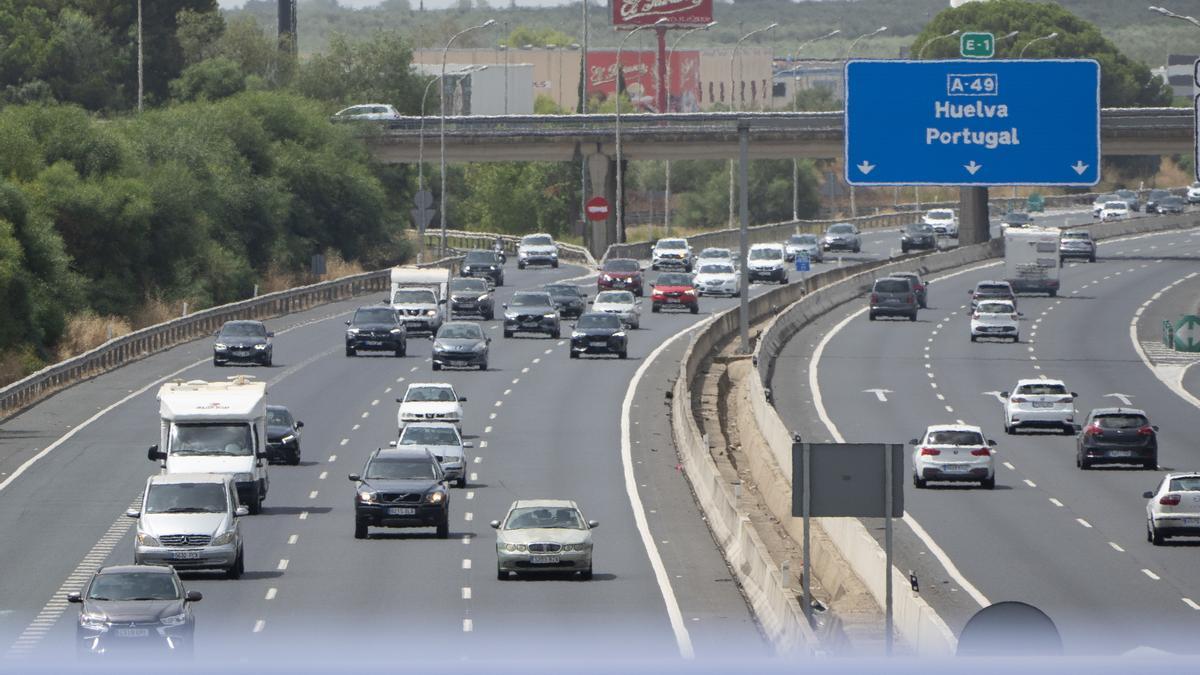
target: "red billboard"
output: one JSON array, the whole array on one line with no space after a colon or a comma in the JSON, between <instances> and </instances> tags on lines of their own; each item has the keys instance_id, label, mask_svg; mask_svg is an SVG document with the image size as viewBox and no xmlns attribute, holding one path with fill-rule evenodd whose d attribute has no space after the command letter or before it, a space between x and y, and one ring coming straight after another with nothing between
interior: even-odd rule
<instances>
[{"instance_id":1,"label":"red billboard","mask_svg":"<svg viewBox=\"0 0 1200 675\"><path fill-rule=\"evenodd\" d=\"M626 51L621 52L622 68L626 91L636 112L658 112L657 105L659 87L655 68L657 55L655 51ZM670 112L695 112L700 110L700 51L677 50L672 52L669 61L670 85L668 89L668 104ZM589 51L587 55L587 92L589 97L598 97L607 100L616 93L617 81L616 50L610 51Z\"/></svg>"},{"instance_id":2,"label":"red billboard","mask_svg":"<svg viewBox=\"0 0 1200 675\"><path fill-rule=\"evenodd\" d=\"M652 24L664 17L668 19L669 25L703 25L712 21L713 13L713 0L611 0L613 25L619 27Z\"/></svg>"}]
</instances>

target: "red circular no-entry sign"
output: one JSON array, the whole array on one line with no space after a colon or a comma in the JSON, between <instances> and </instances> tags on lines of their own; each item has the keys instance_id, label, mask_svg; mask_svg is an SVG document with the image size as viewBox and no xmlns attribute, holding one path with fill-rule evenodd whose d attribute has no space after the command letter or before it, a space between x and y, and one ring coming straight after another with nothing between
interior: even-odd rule
<instances>
[{"instance_id":1,"label":"red circular no-entry sign","mask_svg":"<svg viewBox=\"0 0 1200 675\"><path fill-rule=\"evenodd\" d=\"M585 209L588 220L599 221L605 220L609 217L610 211L610 207L608 202L603 196L595 196L586 203Z\"/></svg>"}]
</instances>

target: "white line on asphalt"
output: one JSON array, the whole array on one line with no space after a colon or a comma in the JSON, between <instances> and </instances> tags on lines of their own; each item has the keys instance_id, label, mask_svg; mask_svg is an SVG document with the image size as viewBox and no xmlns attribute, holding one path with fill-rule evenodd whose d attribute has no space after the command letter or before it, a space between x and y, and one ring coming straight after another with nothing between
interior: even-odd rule
<instances>
[{"instance_id":1,"label":"white line on asphalt","mask_svg":"<svg viewBox=\"0 0 1200 675\"><path fill-rule=\"evenodd\" d=\"M299 514L298 518L301 520L305 520L308 518L309 512L307 511L303 511Z\"/></svg>"},{"instance_id":2,"label":"white line on asphalt","mask_svg":"<svg viewBox=\"0 0 1200 675\"><path fill-rule=\"evenodd\" d=\"M370 405L372 406L376 406L379 404L379 400L377 399L373 399L375 400L372 400Z\"/></svg>"},{"instance_id":3,"label":"white line on asphalt","mask_svg":"<svg viewBox=\"0 0 1200 675\"><path fill-rule=\"evenodd\" d=\"M479 448L482 449L488 447L488 441L484 440L485 441L480 441ZM477 463L481 461L481 457L476 456L475 461Z\"/></svg>"},{"instance_id":4,"label":"white line on asphalt","mask_svg":"<svg viewBox=\"0 0 1200 675\"><path fill-rule=\"evenodd\" d=\"M1126 550L1114 542L1108 542L1109 546L1113 548L1115 550L1119 552L1123 552Z\"/></svg>"},{"instance_id":5,"label":"white line on asphalt","mask_svg":"<svg viewBox=\"0 0 1200 675\"><path fill-rule=\"evenodd\" d=\"M494 403L494 407L502 407L504 401L498 400Z\"/></svg>"},{"instance_id":6,"label":"white line on asphalt","mask_svg":"<svg viewBox=\"0 0 1200 675\"><path fill-rule=\"evenodd\" d=\"M289 559L281 559L277 566L277 570L282 571L287 570L289 563Z\"/></svg>"},{"instance_id":7,"label":"white line on asphalt","mask_svg":"<svg viewBox=\"0 0 1200 675\"><path fill-rule=\"evenodd\" d=\"M419 367L417 366L415 366L411 368L410 372L415 372L417 371Z\"/></svg>"},{"instance_id":8,"label":"white line on asphalt","mask_svg":"<svg viewBox=\"0 0 1200 675\"><path fill-rule=\"evenodd\" d=\"M515 378L512 380L512 384L515 385L519 383L520 379L521 378Z\"/></svg>"},{"instance_id":9,"label":"white line on asphalt","mask_svg":"<svg viewBox=\"0 0 1200 675\"><path fill-rule=\"evenodd\" d=\"M464 512L464 520L467 521L473 521L473 512Z\"/></svg>"},{"instance_id":10,"label":"white line on asphalt","mask_svg":"<svg viewBox=\"0 0 1200 675\"><path fill-rule=\"evenodd\" d=\"M492 430L492 426L486 426L484 429L484 433L490 433Z\"/></svg>"},{"instance_id":11,"label":"white line on asphalt","mask_svg":"<svg viewBox=\"0 0 1200 675\"><path fill-rule=\"evenodd\" d=\"M1086 528L1092 528L1092 525L1088 522L1082 518L1075 518L1078 523Z\"/></svg>"},{"instance_id":12,"label":"white line on asphalt","mask_svg":"<svg viewBox=\"0 0 1200 675\"><path fill-rule=\"evenodd\" d=\"M1185 597L1181 600L1194 610L1200 611L1200 604L1198 604L1189 598Z\"/></svg>"},{"instance_id":13,"label":"white line on asphalt","mask_svg":"<svg viewBox=\"0 0 1200 675\"><path fill-rule=\"evenodd\" d=\"M265 626L265 620L260 619L255 622L253 627L252 632L257 633L262 632Z\"/></svg>"},{"instance_id":14,"label":"white line on asphalt","mask_svg":"<svg viewBox=\"0 0 1200 675\"><path fill-rule=\"evenodd\" d=\"M331 463L335 462L337 458L337 454L331 454L329 458L328 457L328 462Z\"/></svg>"},{"instance_id":15,"label":"white line on asphalt","mask_svg":"<svg viewBox=\"0 0 1200 675\"><path fill-rule=\"evenodd\" d=\"M545 351L544 349L544 354L551 354L553 350L551 349L546 349Z\"/></svg>"},{"instance_id":16,"label":"white line on asphalt","mask_svg":"<svg viewBox=\"0 0 1200 675\"><path fill-rule=\"evenodd\" d=\"M1015 466L1009 462L1006 461L1002 464L1007 468L1015 471Z\"/></svg>"},{"instance_id":17,"label":"white line on asphalt","mask_svg":"<svg viewBox=\"0 0 1200 675\"><path fill-rule=\"evenodd\" d=\"M472 536L469 534L465 534L467 535L463 535L461 540L463 545L470 545Z\"/></svg>"},{"instance_id":18,"label":"white line on asphalt","mask_svg":"<svg viewBox=\"0 0 1200 675\"><path fill-rule=\"evenodd\" d=\"M359 429L360 427L359 423L352 426L352 431L355 431Z\"/></svg>"},{"instance_id":19,"label":"white line on asphalt","mask_svg":"<svg viewBox=\"0 0 1200 675\"><path fill-rule=\"evenodd\" d=\"M471 482L475 482L479 481L478 474L473 472L469 474L469 479Z\"/></svg>"},{"instance_id":20,"label":"white line on asphalt","mask_svg":"<svg viewBox=\"0 0 1200 675\"><path fill-rule=\"evenodd\" d=\"M943 401L945 400L945 396L939 393L935 395L939 401Z\"/></svg>"},{"instance_id":21,"label":"white line on asphalt","mask_svg":"<svg viewBox=\"0 0 1200 675\"><path fill-rule=\"evenodd\" d=\"M948 413L952 413L954 412L954 408L953 410L952 406L947 405L946 404L945 409Z\"/></svg>"},{"instance_id":22,"label":"white line on asphalt","mask_svg":"<svg viewBox=\"0 0 1200 675\"><path fill-rule=\"evenodd\" d=\"M318 491L314 490L310 492L309 499L315 499L318 495Z\"/></svg>"},{"instance_id":23,"label":"white line on asphalt","mask_svg":"<svg viewBox=\"0 0 1200 675\"><path fill-rule=\"evenodd\" d=\"M472 591L470 587L461 587L461 595L462 599L467 600L472 599Z\"/></svg>"},{"instance_id":24,"label":"white line on asphalt","mask_svg":"<svg viewBox=\"0 0 1200 675\"><path fill-rule=\"evenodd\" d=\"M464 618L462 621L462 628L463 632L473 632L473 620L469 618Z\"/></svg>"},{"instance_id":25,"label":"white line on asphalt","mask_svg":"<svg viewBox=\"0 0 1200 675\"><path fill-rule=\"evenodd\" d=\"M472 563L471 559L463 559L462 562L462 569L471 569L472 567Z\"/></svg>"},{"instance_id":26,"label":"white line on asphalt","mask_svg":"<svg viewBox=\"0 0 1200 675\"><path fill-rule=\"evenodd\" d=\"M474 491L468 491L465 496L465 499L469 500L473 500L475 495Z\"/></svg>"},{"instance_id":27,"label":"white line on asphalt","mask_svg":"<svg viewBox=\"0 0 1200 675\"><path fill-rule=\"evenodd\" d=\"M528 373L529 371L529 367L523 367L521 371L521 373Z\"/></svg>"},{"instance_id":28,"label":"white line on asphalt","mask_svg":"<svg viewBox=\"0 0 1200 675\"><path fill-rule=\"evenodd\" d=\"M1024 483L1031 488L1037 488L1036 483L1028 479L1024 479Z\"/></svg>"},{"instance_id":29,"label":"white line on asphalt","mask_svg":"<svg viewBox=\"0 0 1200 675\"><path fill-rule=\"evenodd\" d=\"M289 545L293 545L297 543L298 539L298 535L297 534L293 534L291 535L290 535L287 542Z\"/></svg>"},{"instance_id":30,"label":"white line on asphalt","mask_svg":"<svg viewBox=\"0 0 1200 675\"><path fill-rule=\"evenodd\" d=\"M361 418L365 419L366 418L369 416L369 412L368 411L364 411L361 416Z\"/></svg>"},{"instance_id":31,"label":"white line on asphalt","mask_svg":"<svg viewBox=\"0 0 1200 675\"><path fill-rule=\"evenodd\" d=\"M539 363L540 363L540 357L539 357L532 359L532 363L536 364Z\"/></svg>"},{"instance_id":32,"label":"white line on asphalt","mask_svg":"<svg viewBox=\"0 0 1200 675\"><path fill-rule=\"evenodd\" d=\"M473 461L475 464L479 464L482 460L482 456L476 456ZM486 441L481 443L481 447L485 447Z\"/></svg>"},{"instance_id":33,"label":"white line on asphalt","mask_svg":"<svg viewBox=\"0 0 1200 675\"><path fill-rule=\"evenodd\" d=\"M496 419L497 415L497 413L493 412L489 414L489 419Z\"/></svg>"},{"instance_id":34,"label":"white line on asphalt","mask_svg":"<svg viewBox=\"0 0 1200 675\"><path fill-rule=\"evenodd\" d=\"M385 393L389 393L392 391L392 387L388 386L390 387L385 388Z\"/></svg>"},{"instance_id":35,"label":"white line on asphalt","mask_svg":"<svg viewBox=\"0 0 1200 675\"><path fill-rule=\"evenodd\" d=\"M1048 500L1057 507L1064 507L1063 503L1055 498L1052 497Z\"/></svg>"},{"instance_id":36,"label":"white line on asphalt","mask_svg":"<svg viewBox=\"0 0 1200 675\"><path fill-rule=\"evenodd\" d=\"M1157 581L1161 578L1151 570L1143 568L1141 571L1148 577L1153 580Z\"/></svg>"},{"instance_id":37,"label":"white line on asphalt","mask_svg":"<svg viewBox=\"0 0 1200 675\"><path fill-rule=\"evenodd\" d=\"M324 480L328 477L328 473L327 471L323 471L319 474L318 479L320 480Z\"/></svg>"},{"instance_id":38,"label":"white line on asphalt","mask_svg":"<svg viewBox=\"0 0 1200 675\"><path fill-rule=\"evenodd\" d=\"M505 389L502 395L506 396L510 394L512 390L510 389Z\"/></svg>"},{"instance_id":39,"label":"white line on asphalt","mask_svg":"<svg viewBox=\"0 0 1200 675\"><path fill-rule=\"evenodd\" d=\"M345 438L341 439L340 444L342 446L344 446L348 444L349 440L348 438Z\"/></svg>"},{"instance_id":40,"label":"white line on asphalt","mask_svg":"<svg viewBox=\"0 0 1200 675\"><path fill-rule=\"evenodd\" d=\"M265 600L269 601L274 599L277 595L278 591L276 587L272 587L267 590L265 597Z\"/></svg>"}]
</instances>

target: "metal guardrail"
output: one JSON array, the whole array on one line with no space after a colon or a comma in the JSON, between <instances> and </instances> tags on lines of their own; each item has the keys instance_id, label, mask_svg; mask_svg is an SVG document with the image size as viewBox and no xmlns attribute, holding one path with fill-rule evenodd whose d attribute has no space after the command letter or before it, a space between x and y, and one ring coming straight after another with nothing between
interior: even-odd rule
<instances>
[{"instance_id":1,"label":"metal guardrail","mask_svg":"<svg viewBox=\"0 0 1200 675\"><path fill-rule=\"evenodd\" d=\"M225 321L240 319L268 319L365 294L386 291L390 288L390 268L262 295L258 297L205 309L186 316L151 326L114 338L87 352L51 365L0 389L0 422L62 389L183 343L213 335ZM458 258L448 258L423 265L423 267L449 267L452 271L458 263Z\"/></svg>"},{"instance_id":2,"label":"metal guardrail","mask_svg":"<svg viewBox=\"0 0 1200 675\"><path fill-rule=\"evenodd\" d=\"M522 236L457 230L447 230L447 247L456 251L479 250L490 250L498 237L503 243L506 253L515 254ZM586 248L571 244L559 243L560 260L578 263L591 269L596 267L596 260ZM441 238L440 232L426 230L425 237L427 247L435 248L440 246Z\"/></svg>"}]
</instances>

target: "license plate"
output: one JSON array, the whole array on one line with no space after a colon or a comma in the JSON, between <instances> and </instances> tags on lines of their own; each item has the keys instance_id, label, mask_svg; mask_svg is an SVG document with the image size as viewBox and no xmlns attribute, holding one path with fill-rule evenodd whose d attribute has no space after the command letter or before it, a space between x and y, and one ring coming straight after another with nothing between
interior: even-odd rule
<instances>
[{"instance_id":1,"label":"license plate","mask_svg":"<svg viewBox=\"0 0 1200 675\"><path fill-rule=\"evenodd\" d=\"M1129 450L1115 450L1110 452L1110 455L1114 457L1130 457L1134 454Z\"/></svg>"},{"instance_id":2,"label":"license plate","mask_svg":"<svg viewBox=\"0 0 1200 675\"><path fill-rule=\"evenodd\" d=\"M122 638L139 638L148 637L149 633L149 628L118 628L116 631L116 636Z\"/></svg>"},{"instance_id":3,"label":"license plate","mask_svg":"<svg viewBox=\"0 0 1200 675\"><path fill-rule=\"evenodd\" d=\"M895 298L885 298L884 300L884 304L895 305L895 304L899 304L899 299Z\"/></svg>"},{"instance_id":4,"label":"license plate","mask_svg":"<svg viewBox=\"0 0 1200 675\"><path fill-rule=\"evenodd\" d=\"M536 555L530 557L530 564L556 564L560 562L560 556L554 555Z\"/></svg>"},{"instance_id":5,"label":"license plate","mask_svg":"<svg viewBox=\"0 0 1200 675\"><path fill-rule=\"evenodd\" d=\"M531 322L524 322L520 325L526 328L535 328L539 326L539 323L535 321Z\"/></svg>"},{"instance_id":6,"label":"license plate","mask_svg":"<svg viewBox=\"0 0 1200 675\"><path fill-rule=\"evenodd\" d=\"M596 340L591 340L591 345L596 345L603 346L607 344L607 341L603 339L600 339Z\"/></svg>"},{"instance_id":7,"label":"license plate","mask_svg":"<svg viewBox=\"0 0 1200 675\"><path fill-rule=\"evenodd\" d=\"M416 508L410 507L390 507L386 510L388 515L416 515Z\"/></svg>"},{"instance_id":8,"label":"license plate","mask_svg":"<svg viewBox=\"0 0 1200 675\"><path fill-rule=\"evenodd\" d=\"M666 302L670 304L676 304L681 302L682 301L678 298L668 298L667 297Z\"/></svg>"},{"instance_id":9,"label":"license plate","mask_svg":"<svg viewBox=\"0 0 1200 675\"><path fill-rule=\"evenodd\" d=\"M250 351L236 351L232 352L234 356L244 357L250 355Z\"/></svg>"},{"instance_id":10,"label":"license plate","mask_svg":"<svg viewBox=\"0 0 1200 675\"><path fill-rule=\"evenodd\" d=\"M200 559L200 551L172 551L171 558L177 560L195 560Z\"/></svg>"},{"instance_id":11,"label":"license plate","mask_svg":"<svg viewBox=\"0 0 1200 675\"><path fill-rule=\"evenodd\" d=\"M1038 408L1052 408L1054 404L1050 402L1033 402L1031 407Z\"/></svg>"},{"instance_id":12,"label":"license plate","mask_svg":"<svg viewBox=\"0 0 1200 675\"><path fill-rule=\"evenodd\" d=\"M963 464L948 464L943 466L943 471L956 473L961 472L965 472L969 470L969 465Z\"/></svg>"},{"instance_id":13,"label":"license plate","mask_svg":"<svg viewBox=\"0 0 1200 675\"><path fill-rule=\"evenodd\" d=\"M382 345L382 341L374 340L368 340L363 343L367 346L380 346Z\"/></svg>"},{"instance_id":14,"label":"license plate","mask_svg":"<svg viewBox=\"0 0 1200 675\"><path fill-rule=\"evenodd\" d=\"M1200 527L1200 518L1188 518L1183 520L1183 527Z\"/></svg>"}]
</instances>

